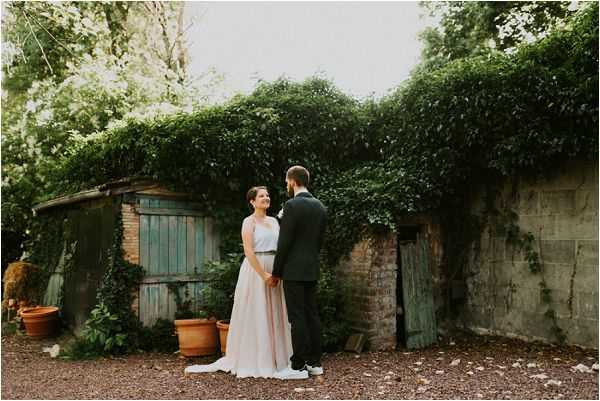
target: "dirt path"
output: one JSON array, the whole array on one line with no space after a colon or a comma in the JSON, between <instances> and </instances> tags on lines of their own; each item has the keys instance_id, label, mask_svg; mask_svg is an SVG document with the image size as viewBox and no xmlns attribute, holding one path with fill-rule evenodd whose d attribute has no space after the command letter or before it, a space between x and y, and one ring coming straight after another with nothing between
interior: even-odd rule
<instances>
[{"instance_id":1,"label":"dirt path","mask_svg":"<svg viewBox=\"0 0 600 401\"><path fill-rule=\"evenodd\" d=\"M185 376L182 371L189 363L209 363L215 358L182 359L175 355L148 353L90 361L69 361L51 358L42 348L53 345L56 340L35 341L19 334L2 337L2 379L1 396L5 399L458 399L598 399L598 371L587 373L572 371L572 367L581 363L589 367L598 362L598 352L581 350L575 347L556 347L494 337L466 337L418 351L372 352L357 355L346 353L325 355L323 363L326 372L322 379L312 378L307 380L283 381L272 379L238 379L225 373L205 374ZM454 367L449 364L457 358L461 362ZM561 384L547 384L552 379Z\"/></svg>"}]
</instances>

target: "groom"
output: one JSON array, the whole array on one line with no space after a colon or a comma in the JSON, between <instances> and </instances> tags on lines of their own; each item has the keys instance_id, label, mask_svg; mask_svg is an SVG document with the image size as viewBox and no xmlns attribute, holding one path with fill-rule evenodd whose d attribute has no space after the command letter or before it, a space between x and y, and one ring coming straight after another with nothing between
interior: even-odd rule
<instances>
[{"instance_id":1,"label":"groom","mask_svg":"<svg viewBox=\"0 0 600 401\"><path fill-rule=\"evenodd\" d=\"M309 373L313 375L323 375L321 363L321 327L316 299L317 285L319 277L319 254L323 243L327 219L327 211L323 204L309 193L306 187L309 183L309 173L303 166L293 166L286 173L287 194L292 198L285 203L281 220L277 251L274 262L272 276L268 284L273 287L282 279L289 321L291 325L291 331L293 354L290 359L292 365L281 372L276 373L275 377L282 379L306 379Z\"/></svg>"}]
</instances>

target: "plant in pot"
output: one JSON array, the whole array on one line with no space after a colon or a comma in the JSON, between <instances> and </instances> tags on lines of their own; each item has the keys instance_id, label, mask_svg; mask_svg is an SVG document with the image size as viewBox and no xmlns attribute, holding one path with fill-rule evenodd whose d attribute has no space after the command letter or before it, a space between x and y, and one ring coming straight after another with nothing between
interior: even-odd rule
<instances>
[{"instance_id":1,"label":"plant in pot","mask_svg":"<svg viewBox=\"0 0 600 401\"><path fill-rule=\"evenodd\" d=\"M243 255L239 253L233 253L227 255L224 261L210 261L205 264L203 270L203 279L206 283L205 287L201 290L201 296L200 303L203 309L212 312L217 319L216 326L219 331L220 347L222 353L225 354L229 325L229 321L233 306L234 296L241 260Z\"/></svg>"},{"instance_id":2,"label":"plant in pot","mask_svg":"<svg viewBox=\"0 0 600 401\"><path fill-rule=\"evenodd\" d=\"M209 318L209 313L205 310L199 310L193 307L196 303L194 299L190 297L186 287L183 298L179 290L183 283L174 283L169 285L169 289L173 292L177 308L174 322L175 328L178 338L179 348L182 355L187 357L212 355L217 352L218 338L216 327L216 319L213 317Z\"/></svg>"},{"instance_id":3,"label":"plant in pot","mask_svg":"<svg viewBox=\"0 0 600 401\"><path fill-rule=\"evenodd\" d=\"M42 338L51 336L57 333L58 326L58 315L59 309L54 306L40 306L38 305L42 297L44 287L46 282L47 274L36 265L23 261L19 261L9 264L3 278L4 280L4 287L2 307L3 314L6 310L7 318L10 318L10 309L18 309L16 313L20 317L28 336L36 338Z\"/></svg>"}]
</instances>

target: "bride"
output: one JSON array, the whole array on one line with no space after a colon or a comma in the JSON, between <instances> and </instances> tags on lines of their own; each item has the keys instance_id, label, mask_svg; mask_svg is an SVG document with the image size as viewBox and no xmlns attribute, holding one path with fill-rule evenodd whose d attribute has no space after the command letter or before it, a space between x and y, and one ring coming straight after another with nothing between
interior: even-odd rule
<instances>
[{"instance_id":1,"label":"bride","mask_svg":"<svg viewBox=\"0 0 600 401\"><path fill-rule=\"evenodd\" d=\"M272 288L266 284L271 275L279 232L279 224L275 218L267 216L266 212L270 205L270 197L266 187L252 187L248 192L246 198L254 210L253 214L244 219L241 232L245 257L240 269L234 297L234 302L227 339L226 355L210 365L193 365L186 368L184 373L194 373L223 371L232 373L241 378L248 377L272 378L275 373L286 369L292 350L290 326L288 320L283 291L281 283Z\"/></svg>"}]
</instances>

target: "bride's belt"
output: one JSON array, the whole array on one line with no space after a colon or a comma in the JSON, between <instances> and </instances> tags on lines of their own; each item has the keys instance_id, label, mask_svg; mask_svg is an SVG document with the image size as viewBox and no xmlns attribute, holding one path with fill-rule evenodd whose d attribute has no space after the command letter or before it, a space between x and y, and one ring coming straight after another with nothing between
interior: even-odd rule
<instances>
[{"instance_id":1,"label":"bride's belt","mask_svg":"<svg viewBox=\"0 0 600 401\"><path fill-rule=\"evenodd\" d=\"M275 249L270 251L256 251L255 254L258 255L275 255L276 253Z\"/></svg>"}]
</instances>

